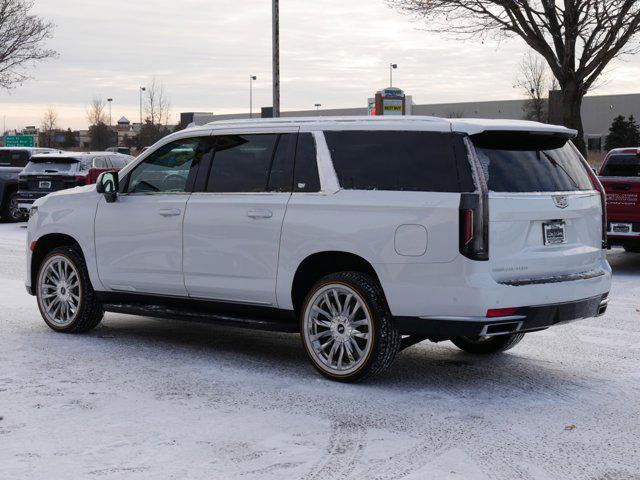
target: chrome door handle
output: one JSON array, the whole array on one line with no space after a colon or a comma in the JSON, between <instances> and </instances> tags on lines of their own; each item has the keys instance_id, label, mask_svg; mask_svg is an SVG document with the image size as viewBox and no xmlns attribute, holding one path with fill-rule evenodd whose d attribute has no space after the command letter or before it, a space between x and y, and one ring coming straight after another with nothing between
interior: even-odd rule
<instances>
[{"instance_id":1,"label":"chrome door handle","mask_svg":"<svg viewBox=\"0 0 640 480\"><path fill-rule=\"evenodd\" d=\"M272 218L273 214L273 212L269 210L251 210L247 211L247 216L251 218L257 219L258 218Z\"/></svg>"},{"instance_id":2,"label":"chrome door handle","mask_svg":"<svg viewBox=\"0 0 640 480\"><path fill-rule=\"evenodd\" d=\"M167 208L163 209L159 209L159 214L162 216L168 217L173 216L177 216L181 214L181 210L180 209L172 208Z\"/></svg>"}]
</instances>

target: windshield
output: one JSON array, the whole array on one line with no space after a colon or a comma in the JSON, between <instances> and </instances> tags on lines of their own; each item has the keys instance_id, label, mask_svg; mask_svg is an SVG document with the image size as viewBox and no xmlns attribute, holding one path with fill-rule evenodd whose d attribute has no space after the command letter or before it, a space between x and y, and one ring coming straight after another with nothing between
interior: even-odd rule
<instances>
[{"instance_id":1,"label":"windshield","mask_svg":"<svg viewBox=\"0 0 640 480\"><path fill-rule=\"evenodd\" d=\"M550 136L495 132L488 135L480 135L473 139L490 191L515 193L524 192L555 192L593 190L592 183L577 151L567 139Z\"/></svg>"},{"instance_id":2,"label":"windshield","mask_svg":"<svg viewBox=\"0 0 640 480\"><path fill-rule=\"evenodd\" d=\"M79 171L79 163L77 160L69 158L70 159L56 157L50 159L44 158L40 158L36 160L32 159L27 165L23 171L23 173L36 173L40 174L59 173L71 173Z\"/></svg>"},{"instance_id":3,"label":"windshield","mask_svg":"<svg viewBox=\"0 0 640 480\"><path fill-rule=\"evenodd\" d=\"M601 176L635 177L640 176L640 157L636 154L621 154L619 155L612 155L607 161L601 173Z\"/></svg>"},{"instance_id":4,"label":"windshield","mask_svg":"<svg viewBox=\"0 0 640 480\"><path fill-rule=\"evenodd\" d=\"M28 152L23 150L16 150L0 149L0 167L17 167L21 168L28 164L30 156Z\"/></svg>"}]
</instances>

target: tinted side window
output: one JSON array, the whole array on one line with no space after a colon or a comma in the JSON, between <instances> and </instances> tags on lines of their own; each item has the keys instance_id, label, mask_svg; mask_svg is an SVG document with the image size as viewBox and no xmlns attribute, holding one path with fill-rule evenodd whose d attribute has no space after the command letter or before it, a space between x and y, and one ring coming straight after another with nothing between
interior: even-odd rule
<instances>
[{"instance_id":1,"label":"tinted side window","mask_svg":"<svg viewBox=\"0 0 640 480\"><path fill-rule=\"evenodd\" d=\"M222 135L216 137L216 148L207 187L207 192L267 192L270 171L278 134L252 134L250 135Z\"/></svg>"},{"instance_id":2,"label":"tinted side window","mask_svg":"<svg viewBox=\"0 0 640 480\"><path fill-rule=\"evenodd\" d=\"M5 150L0 150L0 166L11 167L25 167L29 161L30 156L27 151Z\"/></svg>"},{"instance_id":3,"label":"tinted side window","mask_svg":"<svg viewBox=\"0 0 640 480\"><path fill-rule=\"evenodd\" d=\"M451 134L435 132L393 131L330 131L324 133L332 156L334 166L342 188L360 190L461 192Z\"/></svg>"},{"instance_id":4,"label":"tinted side window","mask_svg":"<svg viewBox=\"0 0 640 480\"><path fill-rule=\"evenodd\" d=\"M316 192L320 191L320 183L317 162L317 151L314 136L310 133L300 133L298 138L295 161L294 191L299 192Z\"/></svg>"},{"instance_id":5,"label":"tinted side window","mask_svg":"<svg viewBox=\"0 0 640 480\"><path fill-rule=\"evenodd\" d=\"M106 157L97 157L93 159L93 168L100 169L106 169L110 168L110 165Z\"/></svg>"},{"instance_id":6,"label":"tinted side window","mask_svg":"<svg viewBox=\"0 0 640 480\"><path fill-rule=\"evenodd\" d=\"M127 193L134 193L183 192L185 192L188 178L192 167L198 164L202 157L207 152L205 140L201 143L199 138L189 138L175 141L161 147L148 157L132 171L129 179Z\"/></svg>"},{"instance_id":7,"label":"tinted side window","mask_svg":"<svg viewBox=\"0 0 640 480\"><path fill-rule=\"evenodd\" d=\"M294 161L294 150L297 134L280 134L274 156L269 177L268 191L273 192L292 192Z\"/></svg>"}]
</instances>

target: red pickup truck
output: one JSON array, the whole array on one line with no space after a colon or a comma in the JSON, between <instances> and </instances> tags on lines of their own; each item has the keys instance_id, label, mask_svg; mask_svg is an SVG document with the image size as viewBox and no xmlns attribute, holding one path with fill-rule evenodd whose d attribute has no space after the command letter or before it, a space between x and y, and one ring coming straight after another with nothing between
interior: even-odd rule
<instances>
[{"instance_id":1,"label":"red pickup truck","mask_svg":"<svg viewBox=\"0 0 640 480\"><path fill-rule=\"evenodd\" d=\"M640 253L640 148L623 148L610 151L605 158L599 173L600 180L605 190L607 199L607 214L608 222L607 235L610 246L623 246L626 251Z\"/></svg>"}]
</instances>

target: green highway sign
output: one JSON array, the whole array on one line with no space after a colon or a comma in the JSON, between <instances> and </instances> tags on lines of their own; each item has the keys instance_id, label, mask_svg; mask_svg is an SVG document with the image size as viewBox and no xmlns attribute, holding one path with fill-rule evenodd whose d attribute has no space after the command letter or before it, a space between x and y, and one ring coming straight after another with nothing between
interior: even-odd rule
<instances>
[{"instance_id":1,"label":"green highway sign","mask_svg":"<svg viewBox=\"0 0 640 480\"><path fill-rule=\"evenodd\" d=\"M23 135L21 136L4 136L4 147L35 147L35 137L30 135Z\"/></svg>"}]
</instances>

